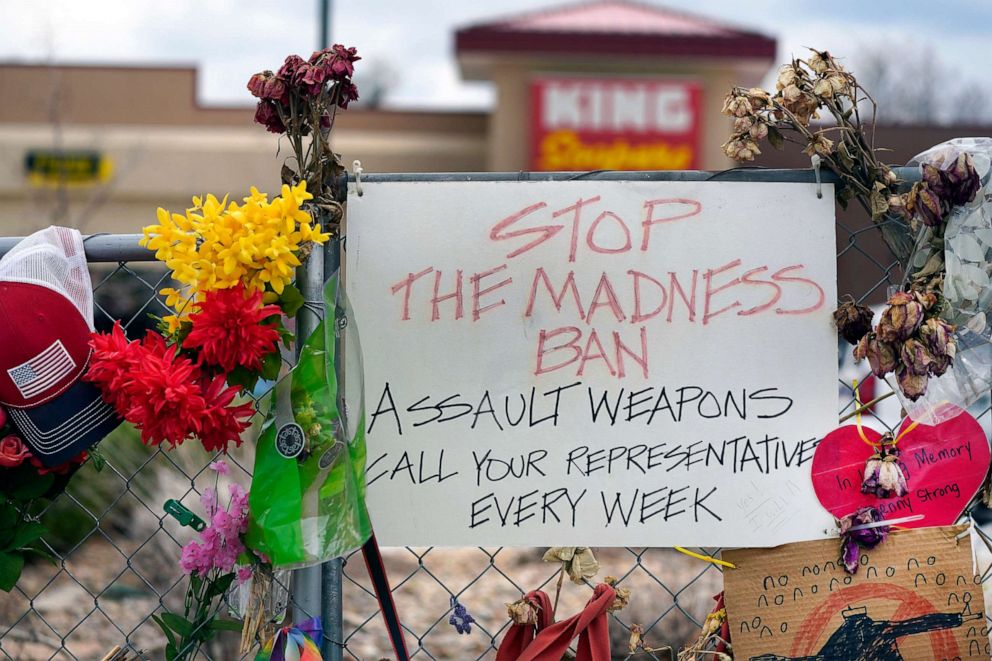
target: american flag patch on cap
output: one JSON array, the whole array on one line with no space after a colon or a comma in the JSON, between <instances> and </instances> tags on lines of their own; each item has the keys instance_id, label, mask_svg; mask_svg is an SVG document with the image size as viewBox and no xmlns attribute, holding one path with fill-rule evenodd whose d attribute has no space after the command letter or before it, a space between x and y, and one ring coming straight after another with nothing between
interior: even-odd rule
<instances>
[{"instance_id":1,"label":"american flag patch on cap","mask_svg":"<svg viewBox=\"0 0 992 661\"><path fill-rule=\"evenodd\" d=\"M29 399L40 394L73 372L77 365L60 340L56 340L53 344L30 360L7 370L9 376L24 398Z\"/></svg>"}]
</instances>

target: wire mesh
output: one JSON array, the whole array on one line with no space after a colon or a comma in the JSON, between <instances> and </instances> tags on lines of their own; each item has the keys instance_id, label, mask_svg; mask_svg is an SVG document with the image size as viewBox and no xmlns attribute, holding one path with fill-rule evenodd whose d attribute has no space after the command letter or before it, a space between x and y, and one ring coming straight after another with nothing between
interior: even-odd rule
<instances>
[{"instance_id":1,"label":"wire mesh","mask_svg":"<svg viewBox=\"0 0 992 661\"><path fill-rule=\"evenodd\" d=\"M52 532L43 542L57 562L33 561L12 593L0 597L0 659L97 660L116 644L131 649L139 659L164 659L165 639L151 617L163 609L181 609L187 583L178 562L179 549L193 534L163 513L163 501L172 498L200 513L199 497L217 478L208 466L214 459L192 442L172 450L143 447L135 431L124 426L100 445L107 464L98 474L92 461L82 467L67 489L38 515ZM413 658L442 660L493 659L507 623L505 604L538 587L555 594L559 568L542 562L543 548L395 548L382 550ZM629 606L609 617L614 658L667 659L697 633L723 583L719 568L659 547L596 549L602 576L611 575L632 592ZM108 330L118 319L133 338L155 325L152 317L170 313L158 291L169 282L165 270L135 261L121 261L111 265L92 264L97 329ZM345 557L343 573L343 631L326 633L341 658L373 661L392 655L373 590L359 555ZM900 267L886 252L870 222L844 217L837 223L838 273L856 299L878 304L888 288L901 282ZM222 633L202 649L198 659L238 660L237 633ZM592 584L576 585L566 580L561 590L559 614L576 613L591 595ZM856 403L848 377L860 372L850 364L849 346L840 348L842 414L852 411ZM253 462L251 442L230 453L231 478L247 485ZM470 634L460 636L448 622L455 598L477 619ZM992 576L992 537L980 527L979 569L986 583ZM892 430L900 423L897 406L870 411L871 420ZM627 653L627 643L633 625L641 626L645 646L663 651ZM992 416L987 398L971 410L988 432ZM94 237L104 247L126 243L125 236ZM266 391L253 392L259 410ZM699 549L711 556L720 549ZM879 383L876 396L887 386Z\"/></svg>"}]
</instances>

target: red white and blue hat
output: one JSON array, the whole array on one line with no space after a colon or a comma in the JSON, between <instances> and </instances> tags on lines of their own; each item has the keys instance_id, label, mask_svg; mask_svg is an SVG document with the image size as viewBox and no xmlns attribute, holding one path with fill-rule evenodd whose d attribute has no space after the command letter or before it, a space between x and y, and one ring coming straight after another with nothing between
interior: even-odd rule
<instances>
[{"instance_id":1,"label":"red white and blue hat","mask_svg":"<svg viewBox=\"0 0 992 661\"><path fill-rule=\"evenodd\" d=\"M69 228L49 227L24 239L0 260L0 400L12 423L32 452L46 466L56 466L69 460L91 447L116 428L121 422L112 407L103 401L99 389L80 379L87 368L92 350L89 346L93 311L91 284L80 233Z\"/></svg>"}]
</instances>

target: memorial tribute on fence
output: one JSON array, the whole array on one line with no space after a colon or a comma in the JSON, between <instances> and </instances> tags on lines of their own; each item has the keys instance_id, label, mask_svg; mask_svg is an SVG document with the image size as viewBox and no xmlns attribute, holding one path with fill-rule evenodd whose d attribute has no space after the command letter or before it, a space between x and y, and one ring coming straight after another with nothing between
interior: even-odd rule
<instances>
[{"instance_id":1,"label":"memorial tribute on fence","mask_svg":"<svg viewBox=\"0 0 992 661\"><path fill-rule=\"evenodd\" d=\"M574 181L530 182L365 183L365 195L349 203L348 278L363 339L367 412L369 505L384 545L542 545L763 546L824 537L833 520L819 505L810 486L810 464L817 441L836 424L837 394L836 332L831 321L836 284L833 191L818 198L813 185L779 183Z\"/></svg>"}]
</instances>

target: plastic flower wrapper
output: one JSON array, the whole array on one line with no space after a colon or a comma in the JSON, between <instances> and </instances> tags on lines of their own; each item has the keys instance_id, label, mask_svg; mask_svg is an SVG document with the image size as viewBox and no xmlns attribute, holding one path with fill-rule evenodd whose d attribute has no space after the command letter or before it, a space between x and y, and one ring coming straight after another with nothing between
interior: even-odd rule
<instances>
[{"instance_id":1,"label":"plastic flower wrapper","mask_svg":"<svg viewBox=\"0 0 992 661\"><path fill-rule=\"evenodd\" d=\"M899 390L897 375L889 375L887 379L910 417L927 425L936 425L953 417L988 393L992 386L992 183L992 138L959 138L938 145L913 158L909 165L928 164L924 178L930 188L950 187L956 203L945 218L942 253L931 250L930 243L935 228L927 227L922 232L910 261L910 268L916 277L942 264L946 270L942 291L945 302L940 319L954 327L951 337L955 350L952 356L940 355L946 343L947 326L922 328L920 334L928 340L928 349L937 362L937 376L930 375L924 395L913 402ZM978 177L963 167L965 153L970 158ZM976 189L977 193L970 202L965 201Z\"/></svg>"},{"instance_id":2,"label":"plastic flower wrapper","mask_svg":"<svg viewBox=\"0 0 992 661\"><path fill-rule=\"evenodd\" d=\"M365 465L366 457L362 371L357 329L348 301L335 276L328 281L324 291L326 310L335 312L333 318L325 320L304 343L298 364L284 382L273 390L272 403L257 445L250 504L251 518L247 537L250 548L267 556L275 568L295 568L315 564L349 552L361 546L371 535L371 526L365 505ZM292 418L302 429L305 438L304 447L298 456L286 457L276 446L280 399L289 395ZM347 375L347 389L340 387Z\"/></svg>"}]
</instances>

